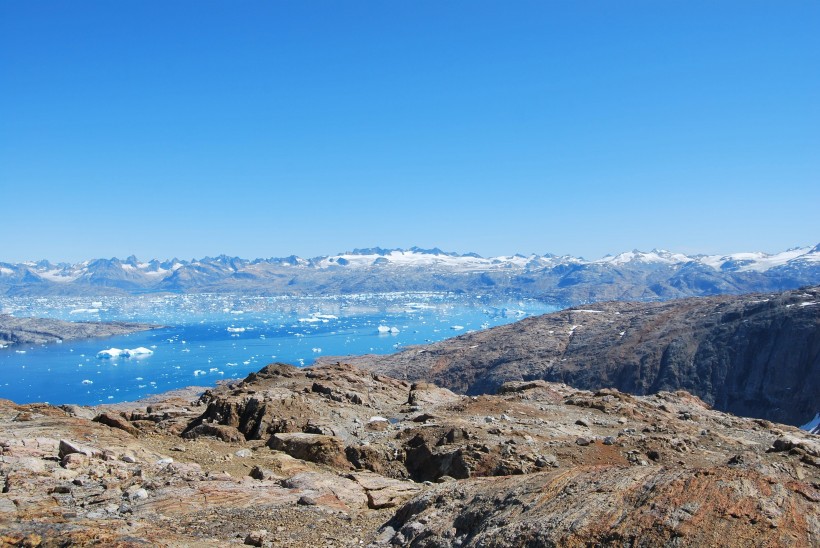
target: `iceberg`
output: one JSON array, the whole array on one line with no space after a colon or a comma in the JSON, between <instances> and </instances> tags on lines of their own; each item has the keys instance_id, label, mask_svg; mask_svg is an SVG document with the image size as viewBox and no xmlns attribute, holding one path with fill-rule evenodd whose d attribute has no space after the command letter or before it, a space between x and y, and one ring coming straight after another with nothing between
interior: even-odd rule
<instances>
[{"instance_id":1,"label":"iceberg","mask_svg":"<svg viewBox=\"0 0 820 548\"><path fill-rule=\"evenodd\" d=\"M112 348L104 350L98 352L96 356L99 359L111 359L121 357L142 357L152 355L154 351L144 347L139 347L132 349L124 349Z\"/></svg>"},{"instance_id":2,"label":"iceberg","mask_svg":"<svg viewBox=\"0 0 820 548\"><path fill-rule=\"evenodd\" d=\"M153 354L153 350L143 347L139 347L134 349L124 349L121 354L125 357L147 356Z\"/></svg>"},{"instance_id":3,"label":"iceberg","mask_svg":"<svg viewBox=\"0 0 820 548\"><path fill-rule=\"evenodd\" d=\"M100 351L97 353L96 357L102 359L108 359L120 357L124 351L122 349L114 348L104 350Z\"/></svg>"},{"instance_id":4,"label":"iceberg","mask_svg":"<svg viewBox=\"0 0 820 548\"><path fill-rule=\"evenodd\" d=\"M390 327L383 325L379 325L377 329L379 333L389 333L390 331Z\"/></svg>"}]
</instances>

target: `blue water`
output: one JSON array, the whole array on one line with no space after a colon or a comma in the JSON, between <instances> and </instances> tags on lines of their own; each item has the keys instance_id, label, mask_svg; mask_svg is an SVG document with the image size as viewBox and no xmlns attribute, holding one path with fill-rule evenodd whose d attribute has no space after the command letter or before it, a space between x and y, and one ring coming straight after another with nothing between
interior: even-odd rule
<instances>
[{"instance_id":1,"label":"blue water","mask_svg":"<svg viewBox=\"0 0 820 548\"><path fill-rule=\"evenodd\" d=\"M127 401L190 385L210 386L223 379L241 378L273 361L309 366L317 357L394 352L407 345L420 344L515 321L526 316L554 311L555 307L531 300L500 301L489 297L433 293L392 293L331 297L258 297L244 298L221 295L206 295L88 298L0 298L0 310L19 316L36 316L70 320L137 321L166 325L163 329L115 337L0 349L0 397L20 402L76 403L86 405ZM98 351L110 348L148 347L154 354L144 357L98 359ZM379 333L379 325L397 329L399 333Z\"/></svg>"}]
</instances>

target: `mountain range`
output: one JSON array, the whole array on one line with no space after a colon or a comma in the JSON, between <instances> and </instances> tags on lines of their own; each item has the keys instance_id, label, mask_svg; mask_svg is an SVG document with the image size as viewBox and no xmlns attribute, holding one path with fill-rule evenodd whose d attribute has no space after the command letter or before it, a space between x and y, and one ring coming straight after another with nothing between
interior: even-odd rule
<instances>
[{"instance_id":1,"label":"mountain range","mask_svg":"<svg viewBox=\"0 0 820 548\"><path fill-rule=\"evenodd\" d=\"M225 256L186 260L181 259L140 261L135 257L90 260L75 264L47 262L0 263L0 295L15 296L136 294L162 292L185 293L252 293L262 295L340 294L399 291L448 291L527 296L565 305L606 300L652 301L695 296L786 290L820 282L820 246L795 248L773 254L759 252L722 255L688 255L661 250L625 252L595 260L548 254L516 255L485 258L474 253L460 254L434 249L358 249L336 255L307 259L295 256L252 260Z\"/></svg>"}]
</instances>

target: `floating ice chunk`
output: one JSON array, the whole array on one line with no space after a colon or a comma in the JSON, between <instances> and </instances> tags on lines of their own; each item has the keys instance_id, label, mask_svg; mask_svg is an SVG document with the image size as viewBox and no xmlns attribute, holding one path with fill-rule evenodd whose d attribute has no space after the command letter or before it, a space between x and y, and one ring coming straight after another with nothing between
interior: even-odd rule
<instances>
[{"instance_id":1,"label":"floating ice chunk","mask_svg":"<svg viewBox=\"0 0 820 548\"><path fill-rule=\"evenodd\" d=\"M87 385L93 384L93 381L91 380L86 379L82 381L82 384Z\"/></svg>"},{"instance_id":2,"label":"floating ice chunk","mask_svg":"<svg viewBox=\"0 0 820 548\"><path fill-rule=\"evenodd\" d=\"M398 334L400 331L399 329L395 327L391 327L390 329L390 333L394 334Z\"/></svg>"},{"instance_id":3,"label":"floating ice chunk","mask_svg":"<svg viewBox=\"0 0 820 548\"><path fill-rule=\"evenodd\" d=\"M298 321L304 323L316 323L321 321L321 319L319 318L313 317L309 317L307 318L299 318Z\"/></svg>"},{"instance_id":4,"label":"floating ice chunk","mask_svg":"<svg viewBox=\"0 0 820 548\"><path fill-rule=\"evenodd\" d=\"M15 352L19 354L24 354L27 352L24 350L16 350Z\"/></svg>"},{"instance_id":5,"label":"floating ice chunk","mask_svg":"<svg viewBox=\"0 0 820 548\"><path fill-rule=\"evenodd\" d=\"M242 327L229 327L228 326L227 331L231 333L240 333L246 331L246 328Z\"/></svg>"},{"instance_id":6,"label":"floating ice chunk","mask_svg":"<svg viewBox=\"0 0 820 548\"><path fill-rule=\"evenodd\" d=\"M92 314L97 313L99 312L99 308L77 308L79 309L74 309L69 312L69 314L81 314L85 313Z\"/></svg>"},{"instance_id":7,"label":"floating ice chunk","mask_svg":"<svg viewBox=\"0 0 820 548\"><path fill-rule=\"evenodd\" d=\"M143 347L139 347L132 349L124 349L121 354L125 357L147 356L153 354L153 350Z\"/></svg>"},{"instance_id":8,"label":"floating ice chunk","mask_svg":"<svg viewBox=\"0 0 820 548\"><path fill-rule=\"evenodd\" d=\"M120 357L124 351L122 349L112 348L104 350L98 352L96 356L101 359L108 359Z\"/></svg>"},{"instance_id":9,"label":"floating ice chunk","mask_svg":"<svg viewBox=\"0 0 820 548\"><path fill-rule=\"evenodd\" d=\"M458 325L454 325L449 328L452 330L457 330L455 331L463 330L464 328L464 326Z\"/></svg>"},{"instance_id":10,"label":"floating ice chunk","mask_svg":"<svg viewBox=\"0 0 820 548\"><path fill-rule=\"evenodd\" d=\"M320 353L322 352L322 348L318 347L315 347L311 350L315 353Z\"/></svg>"},{"instance_id":11,"label":"floating ice chunk","mask_svg":"<svg viewBox=\"0 0 820 548\"><path fill-rule=\"evenodd\" d=\"M203 370L196 370L193 372L194 376L198 376L207 374L207 372Z\"/></svg>"}]
</instances>

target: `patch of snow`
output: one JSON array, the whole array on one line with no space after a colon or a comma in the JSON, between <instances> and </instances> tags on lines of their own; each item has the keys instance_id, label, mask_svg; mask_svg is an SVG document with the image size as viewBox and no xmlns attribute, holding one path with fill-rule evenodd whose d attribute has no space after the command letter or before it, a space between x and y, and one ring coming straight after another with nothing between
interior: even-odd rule
<instances>
[{"instance_id":1,"label":"patch of snow","mask_svg":"<svg viewBox=\"0 0 820 548\"><path fill-rule=\"evenodd\" d=\"M49 281L57 283L70 283L80 278L85 271L84 269L71 272L70 273L62 270L53 269L53 270L42 271L37 273L40 277Z\"/></svg>"},{"instance_id":2,"label":"patch of snow","mask_svg":"<svg viewBox=\"0 0 820 548\"><path fill-rule=\"evenodd\" d=\"M634 262L643 263L652 263L672 265L679 264L691 261L692 259L684 254L674 253L664 250L654 250L650 252L643 252L636 250L628 252L624 252L614 256L607 256L592 263L599 263L617 265L622 265Z\"/></svg>"},{"instance_id":3,"label":"patch of snow","mask_svg":"<svg viewBox=\"0 0 820 548\"><path fill-rule=\"evenodd\" d=\"M820 433L820 412L818 412L812 420L805 424L800 427L803 430L815 433Z\"/></svg>"},{"instance_id":4,"label":"patch of snow","mask_svg":"<svg viewBox=\"0 0 820 548\"><path fill-rule=\"evenodd\" d=\"M774 254L768 254L760 252L742 253L738 253L722 256L704 256L697 259L700 263L711 267L719 271L726 262L734 262L741 263L737 270L740 271L747 271L764 272L772 268L785 265L791 261L798 259L811 262L820 261L820 256L815 253L811 253L812 248L804 247L806 248L797 248Z\"/></svg>"}]
</instances>

